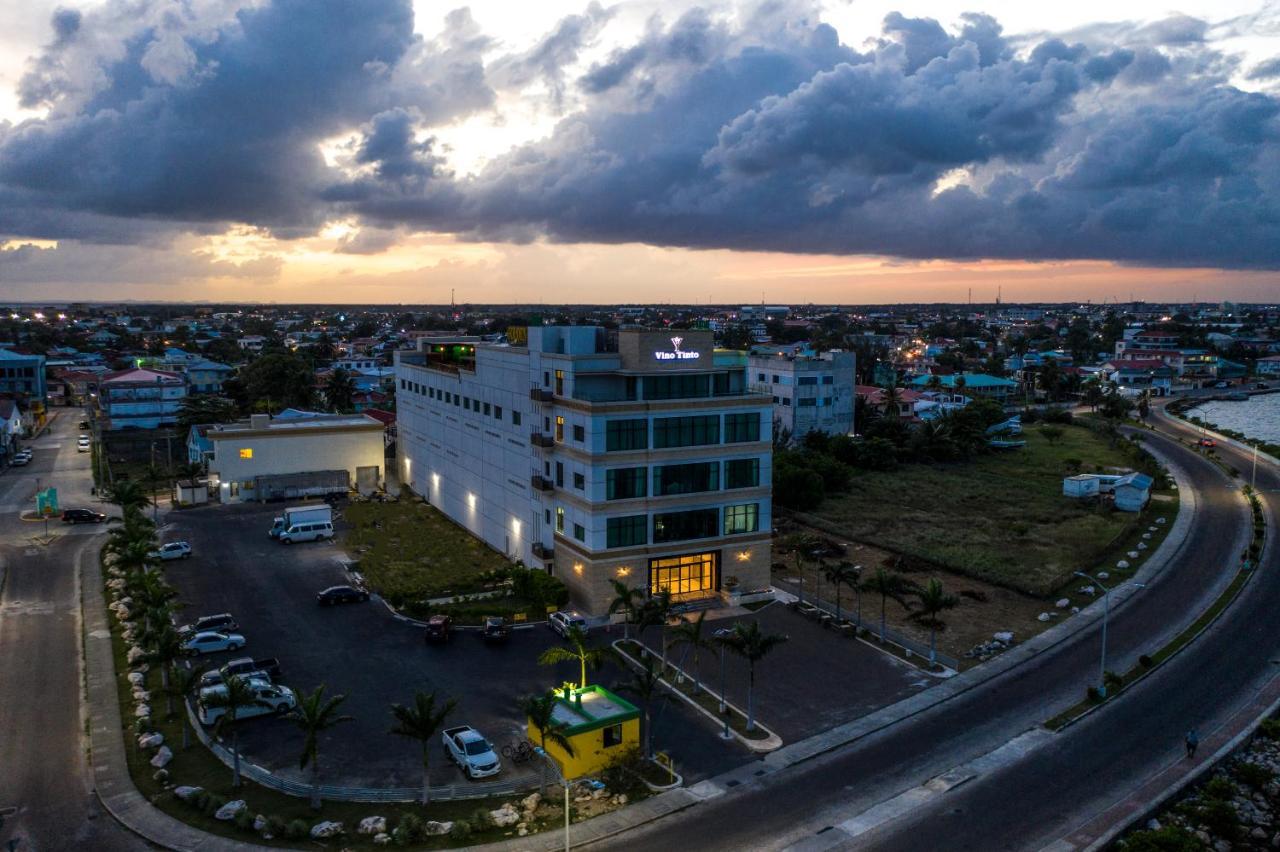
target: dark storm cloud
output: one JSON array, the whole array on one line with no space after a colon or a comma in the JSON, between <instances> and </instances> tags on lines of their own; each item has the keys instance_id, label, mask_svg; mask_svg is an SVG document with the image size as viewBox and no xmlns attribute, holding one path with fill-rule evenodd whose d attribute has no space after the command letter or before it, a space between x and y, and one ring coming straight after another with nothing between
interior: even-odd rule
<instances>
[{"instance_id":1,"label":"dark storm cloud","mask_svg":"<svg viewBox=\"0 0 1280 852\"><path fill-rule=\"evenodd\" d=\"M912 258L1110 259L1150 264L1280 267L1280 100L1229 86L1239 60L1215 48L1213 26L1181 16L1149 24L1108 24L1060 35L1010 38L989 15L966 14L953 26L892 13L864 53L853 49L803 0L771 0L726 13L712 6L649 22L642 33L582 69L581 55L610 19L596 4L558 22L526 52L504 54L464 9L449 13L439 36L415 37L408 0L315 4L301 0L276 0L215 23L155 15L121 31L124 5L88 15L65 38L60 34L32 64L30 91L52 109L48 118L0 129L0 232L57 238L61 226L80 238L157 240L169 229L212 228L245 221L284 237L304 235L328 218L355 216L367 230L339 246L346 253L376 252L411 230L448 231L470 239L626 242L800 252L873 253ZM529 86L542 86L571 107L550 135L492 160L478 176L455 176L445 167L435 130ZM120 29L119 49L88 76L81 52L95 27ZM334 168L322 159L317 143L338 134L353 137ZM1262 80L1273 75L1265 62L1250 72Z\"/></svg>"}]
</instances>

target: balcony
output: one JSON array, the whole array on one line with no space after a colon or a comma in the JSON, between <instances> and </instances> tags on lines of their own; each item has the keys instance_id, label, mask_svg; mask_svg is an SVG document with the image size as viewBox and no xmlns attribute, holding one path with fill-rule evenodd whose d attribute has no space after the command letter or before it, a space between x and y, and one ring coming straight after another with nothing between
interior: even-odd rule
<instances>
[{"instance_id":1,"label":"balcony","mask_svg":"<svg viewBox=\"0 0 1280 852\"><path fill-rule=\"evenodd\" d=\"M551 435L539 432L533 432L530 437L530 443L534 446L549 449L554 447L555 443L554 439Z\"/></svg>"},{"instance_id":2,"label":"balcony","mask_svg":"<svg viewBox=\"0 0 1280 852\"><path fill-rule=\"evenodd\" d=\"M540 475L535 474L531 476L531 486L537 491L548 493L554 491L554 485L551 480Z\"/></svg>"},{"instance_id":3,"label":"balcony","mask_svg":"<svg viewBox=\"0 0 1280 852\"><path fill-rule=\"evenodd\" d=\"M550 403L554 401L554 395L550 389L535 387L530 389L530 399L535 402Z\"/></svg>"},{"instance_id":4,"label":"balcony","mask_svg":"<svg viewBox=\"0 0 1280 852\"><path fill-rule=\"evenodd\" d=\"M551 561L554 557L554 549L539 542L532 544L532 552L535 558L545 561Z\"/></svg>"}]
</instances>

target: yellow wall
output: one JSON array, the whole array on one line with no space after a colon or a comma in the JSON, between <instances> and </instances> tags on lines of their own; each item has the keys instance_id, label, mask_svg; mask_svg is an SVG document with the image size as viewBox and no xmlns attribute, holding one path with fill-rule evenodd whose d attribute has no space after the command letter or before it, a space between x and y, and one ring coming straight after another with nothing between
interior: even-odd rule
<instances>
[{"instance_id":1,"label":"yellow wall","mask_svg":"<svg viewBox=\"0 0 1280 852\"><path fill-rule=\"evenodd\" d=\"M575 753L571 757L557 744L548 740L546 750L559 766L566 778L573 779L597 773L621 754L633 747L638 747L640 740L640 719L631 719L622 722L622 743L605 749L603 745L604 728L599 728L567 737ZM529 720L527 727L528 740L536 746L541 744L539 729Z\"/></svg>"}]
</instances>

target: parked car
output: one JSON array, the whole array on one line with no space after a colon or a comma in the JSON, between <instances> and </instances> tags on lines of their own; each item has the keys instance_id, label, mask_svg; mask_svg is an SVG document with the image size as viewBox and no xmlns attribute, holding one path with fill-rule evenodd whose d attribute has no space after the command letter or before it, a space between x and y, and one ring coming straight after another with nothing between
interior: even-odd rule
<instances>
[{"instance_id":1,"label":"parked car","mask_svg":"<svg viewBox=\"0 0 1280 852\"><path fill-rule=\"evenodd\" d=\"M449 616L437 614L429 617L424 634L426 642L447 642L451 637L451 628L452 620Z\"/></svg>"},{"instance_id":2,"label":"parked car","mask_svg":"<svg viewBox=\"0 0 1280 852\"><path fill-rule=\"evenodd\" d=\"M291 526L279 534L278 540L287 545L297 542L302 542L331 539L334 535L332 523L328 522L309 522Z\"/></svg>"},{"instance_id":3,"label":"parked car","mask_svg":"<svg viewBox=\"0 0 1280 852\"><path fill-rule=\"evenodd\" d=\"M151 557L163 561L189 558L192 554L192 549L190 543L183 541L177 541L164 544L158 550L151 553Z\"/></svg>"},{"instance_id":4,"label":"parked car","mask_svg":"<svg viewBox=\"0 0 1280 852\"><path fill-rule=\"evenodd\" d=\"M472 779L490 777L499 773L501 769L500 761L492 746L478 731L467 725L463 725L446 729L442 734L443 743L450 759Z\"/></svg>"},{"instance_id":5,"label":"parked car","mask_svg":"<svg viewBox=\"0 0 1280 852\"><path fill-rule=\"evenodd\" d=\"M1270 385L1264 382L1257 382L1255 385L1255 389L1270 389Z\"/></svg>"},{"instance_id":6,"label":"parked car","mask_svg":"<svg viewBox=\"0 0 1280 852\"><path fill-rule=\"evenodd\" d=\"M1198 441L1198 445L1201 447L1212 448L1217 447L1215 439L1205 438L1200 438Z\"/></svg>"},{"instance_id":7,"label":"parked car","mask_svg":"<svg viewBox=\"0 0 1280 852\"><path fill-rule=\"evenodd\" d=\"M15 454L11 462L12 466L24 466L30 463L33 456L32 452L28 449L25 449Z\"/></svg>"},{"instance_id":8,"label":"parked car","mask_svg":"<svg viewBox=\"0 0 1280 852\"><path fill-rule=\"evenodd\" d=\"M81 508L73 508L64 510L61 517L63 523L73 524L84 523L102 523L107 520L107 516L102 513L87 509Z\"/></svg>"},{"instance_id":9,"label":"parked car","mask_svg":"<svg viewBox=\"0 0 1280 852\"><path fill-rule=\"evenodd\" d=\"M87 435L80 435L77 442L77 446L78 452L89 452L91 445L91 438Z\"/></svg>"},{"instance_id":10,"label":"parked car","mask_svg":"<svg viewBox=\"0 0 1280 852\"><path fill-rule=\"evenodd\" d=\"M197 632L183 643L183 650L192 655L198 655L223 651L236 651L245 644L245 639L241 634L210 631Z\"/></svg>"},{"instance_id":11,"label":"parked car","mask_svg":"<svg viewBox=\"0 0 1280 852\"><path fill-rule=\"evenodd\" d=\"M329 587L317 593L317 604L322 605L332 605L366 601L370 599L369 591L346 585L338 585Z\"/></svg>"},{"instance_id":12,"label":"parked car","mask_svg":"<svg viewBox=\"0 0 1280 852\"><path fill-rule=\"evenodd\" d=\"M1230 383L1226 381L1219 381L1212 385L1216 388L1226 388L1230 387Z\"/></svg>"},{"instance_id":13,"label":"parked car","mask_svg":"<svg viewBox=\"0 0 1280 852\"><path fill-rule=\"evenodd\" d=\"M255 694L253 704L236 708L235 717L236 721L263 715L286 712L296 707L296 696L288 687L250 678L249 683ZM228 708L211 703L213 698L226 695L226 685L220 684L201 690L197 703L200 722L205 725L212 725L228 712Z\"/></svg>"},{"instance_id":14,"label":"parked car","mask_svg":"<svg viewBox=\"0 0 1280 852\"><path fill-rule=\"evenodd\" d=\"M505 618L498 616L489 616L484 619L481 633L484 640L488 642L504 642L509 639L511 630L510 624Z\"/></svg>"},{"instance_id":15,"label":"parked car","mask_svg":"<svg viewBox=\"0 0 1280 852\"><path fill-rule=\"evenodd\" d=\"M589 629L586 620L580 613L566 611L555 611L549 617L549 623L552 629L562 637L567 638L571 629L575 627L585 632Z\"/></svg>"},{"instance_id":16,"label":"parked car","mask_svg":"<svg viewBox=\"0 0 1280 852\"><path fill-rule=\"evenodd\" d=\"M179 634L183 636L204 632L231 632L239 629L239 625L230 613L223 613L198 618L192 624L184 625L178 628Z\"/></svg>"},{"instance_id":17,"label":"parked car","mask_svg":"<svg viewBox=\"0 0 1280 852\"><path fill-rule=\"evenodd\" d=\"M88 420L81 420L78 424L77 428L83 429L87 429L91 428Z\"/></svg>"},{"instance_id":18,"label":"parked car","mask_svg":"<svg viewBox=\"0 0 1280 852\"><path fill-rule=\"evenodd\" d=\"M281 676L278 658L255 659L244 657L231 660L217 669L204 672L201 678L201 686L204 687L223 683L229 678L235 676L252 679L259 679L268 682L278 681Z\"/></svg>"}]
</instances>

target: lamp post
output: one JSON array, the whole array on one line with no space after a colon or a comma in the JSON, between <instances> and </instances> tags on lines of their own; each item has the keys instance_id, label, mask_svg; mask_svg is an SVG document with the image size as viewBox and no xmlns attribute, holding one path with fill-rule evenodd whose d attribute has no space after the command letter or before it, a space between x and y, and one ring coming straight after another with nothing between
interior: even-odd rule
<instances>
[{"instance_id":1,"label":"lamp post","mask_svg":"<svg viewBox=\"0 0 1280 852\"><path fill-rule=\"evenodd\" d=\"M562 784L564 792L564 852L570 852L571 845L570 836L570 804L569 783L556 763L542 747L535 746L534 750L552 769Z\"/></svg>"},{"instance_id":2,"label":"lamp post","mask_svg":"<svg viewBox=\"0 0 1280 852\"><path fill-rule=\"evenodd\" d=\"M1088 580L1104 590L1104 613L1102 625L1099 693L1102 698L1106 699L1106 665L1107 631L1109 616L1109 597L1112 590L1094 577L1084 572L1076 571L1075 574ZM1115 587L1115 591L1126 585L1132 585L1138 588L1143 588L1145 584L1133 583Z\"/></svg>"},{"instance_id":3,"label":"lamp post","mask_svg":"<svg viewBox=\"0 0 1280 852\"><path fill-rule=\"evenodd\" d=\"M1256 478L1258 455L1258 444L1256 440L1252 446L1252 463L1251 486L1251 490L1256 491Z\"/></svg>"},{"instance_id":4,"label":"lamp post","mask_svg":"<svg viewBox=\"0 0 1280 852\"><path fill-rule=\"evenodd\" d=\"M730 731L729 714L726 698L726 646L720 642L720 689L719 712L723 719L724 727L720 737L725 740L733 739ZM721 628L714 631L714 637L721 638L730 635L733 631L728 628Z\"/></svg>"}]
</instances>

